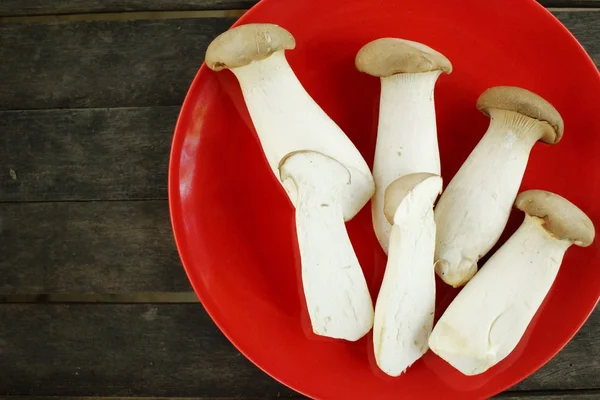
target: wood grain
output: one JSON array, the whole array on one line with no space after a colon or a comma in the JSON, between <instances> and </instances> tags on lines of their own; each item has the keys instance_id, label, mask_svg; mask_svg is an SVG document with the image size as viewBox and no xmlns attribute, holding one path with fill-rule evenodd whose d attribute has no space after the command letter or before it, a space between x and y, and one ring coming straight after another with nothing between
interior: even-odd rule
<instances>
[{"instance_id":1,"label":"wood grain","mask_svg":"<svg viewBox=\"0 0 600 400\"><path fill-rule=\"evenodd\" d=\"M98 13L144 11L185 11L208 10L241 9L247 9L256 4L258 0L63 0L59 1L27 0L3 0L0 4L0 16L47 15L54 15L88 13Z\"/></svg>"},{"instance_id":2,"label":"wood grain","mask_svg":"<svg viewBox=\"0 0 600 400\"><path fill-rule=\"evenodd\" d=\"M599 340L600 334L600 307L597 307L584 326L572 341L547 364L537 371L534 376L516 385L514 389L523 391L530 390L565 389L600 389L600 344ZM554 382L561 382L555 386L554 386Z\"/></svg>"},{"instance_id":3,"label":"wood grain","mask_svg":"<svg viewBox=\"0 0 600 400\"><path fill-rule=\"evenodd\" d=\"M522 399L543 400L596 400L600 398L600 391L594 390L585 391L558 391L555 393L550 393L546 392L542 393L536 392L520 392L516 393L506 392L493 398L495 399L504 400L518 400Z\"/></svg>"},{"instance_id":4,"label":"wood grain","mask_svg":"<svg viewBox=\"0 0 600 400\"><path fill-rule=\"evenodd\" d=\"M0 16L43 15L90 13L125 12L136 11L181 11L231 9L244 9L249 8L256 4L258 0L63 0L59 1L29 0L3 0L0 4ZM595 7L600 6L600 0L538 0L543 5L549 7Z\"/></svg>"},{"instance_id":5,"label":"wood grain","mask_svg":"<svg viewBox=\"0 0 600 400\"><path fill-rule=\"evenodd\" d=\"M263 396L261 397L249 397L245 396L241 397L225 397L221 396L217 397L141 397L129 397L113 396L109 397L97 396L24 396L0 396L0 400L260 400L275 399L278 397L271 398ZM285 397L291 399L306 399L302 396L298 395L297 396Z\"/></svg>"},{"instance_id":6,"label":"wood grain","mask_svg":"<svg viewBox=\"0 0 600 400\"><path fill-rule=\"evenodd\" d=\"M196 19L141 20L127 21L92 21L32 23L0 23L0 70L0 109L25 109L144 106L180 106L192 79L203 60L206 47L215 36L225 30L234 22L234 18L204 18ZM575 35L591 54L597 65L600 64L600 12L556 12L557 16Z\"/></svg>"},{"instance_id":7,"label":"wood grain","mask_svg":"<svg viewBox=\"0 0 600 400\"><path fill-rule=\"evenodd\" d=\"M220 396L216 397L212 396L208 397L130 397L112 396L108 397L98 396L12 396L0 396L0 400L266 400L277 399L277 397L271 398L265 396L259 397L249 397L245 396L241 397L226 397ZM280 397L278 398L295 399L305 399L305 397L298 395L294 396L286 397ZM542 400L555 400L555 398L550 398L546 399L542 398Z\"/></svg>"},{"instance_id":8,"label":"wood grain","mask_svg":"<svg viewBox=\"0 0 600 400\"><path fill-rule=\"evenodd\" d=\"M305 399L307 398L300 395L292 395L284 397L268 397L264 396L260 397L249 397L245 396L241 397L227 397L221 396L199 397L137 397L132 397L112 396L108 397L100 396L34 396L24 395L13 396L9 395L7 396L0 396L0 400L264 400L287 399ZM549 398L542 398L542 400L557 400L559 399L547 397ZM576 400L573 397L568 400ZM520 399L525 397L516 397Z\"/></svg>"},{"instance_id":9,"label":"wood grain","mask_svg":"<svg viewBox=\"0 0 600 400\"><path fill-rule=\"evenodd\" d=\"M0 307L0 321L11 321L0 325L0 393L16 395L93 396L147 396L250 397L271 398L296 396L293 391L284 387L263 373L237 352L212 323L200 305L48 305L4 304ZM519 390L592 389L598 386L600 346L590 346L590 338L600 335L600 313L596 312L582 330L560 354L539 372L518 385Z\"/></svg>"},{"instance_id":10,"label":"wood grain","mask_svg":"<svg viewBox=\"0 0 600 400\"><path fill-rule=\"evenodd\" d=\"M0 112L0 202L14 201L67 200L166 199L168 162L173 132L179 109L175 107L155 107L149 108L53 110L13 112Z\"/></svg>"},{"instance_id":11,"label":"wood grain","mask_svg":"<svg viewBox=\"0 0 600 400\"><path fill-rule=\"evenodd\" d=\"M581 11L579 12L554 12L554 15L559 19L561 23L565 25L582 45L595 63L598 69L600 67L600 11L593 11L589 12Z\"/></svg>"},{"instance_id":12,"label":"wood grain","mask_svg":"<svg viewBox=\"0 0 600 400\"><path fill-rule=\"evenodd\" d=\"M290 397L278 397L272 398L264 396L258 397L249 397L245 396L239 397L162 397L121 397L77 396L0 396L0 400L265 400L286 398L289 399L303 399L307 398L300 395L290 395ZM519 400L523 399L534 400L597 400L600 396L600 391L594 390L579 390L575 391L532 392L506 392L492 398L502 400Z\"/></svg>"},{"instance_id":13,"label":"wood grain","mask_svg":"<svg viewBox=\"0 0 600 400\"><path fill-rule=\"evenodd\" d=\"M20 294L8 293L10 294L0 294L0 303L9 303L13 304L24 303L58 303L62 304L75 303L79 304L98 303L137 304L159 303L176 304L181 304L190 303L197 304L199 301L197 296L190 288L190 291L185 292L138 292L116 293L74 293Z\"/></svg>"},{"instance_id":14,"label":"wood grain","mask_svg":"<svg viewBox=\"0 0 600 400\"><path fill-rule=\"evenodd\" d=\"M546 7L556 7L569 8L574 7L587 8L600 7L600 0L538 0L538 2Z\"/></svg>"},{"instance_id":15,"label":"wood grain","mask_svg":"<svg viewBox=\"0 0 600 400\"><path fill-rule=\"evenodd\" d=\"M63 22L53 23L5 23L0 25L0 108L17 110L24 109L137 106L142 105L180 105L195 74L203 61L206 48L212 39L225 30L234 22L234 18L201 18L203 19Z\"/></svg>"},{"instance_id":16,"label":"wood grain","mask_svg":"<svg viewBox=\"0 0 600 400\"><path fill-rule=\"evenodd\" d=\"M300 395L291 395L288 397L268 397L264 396L260 397L249 397L245 396L241 397L225 397L221 396L199 397L130 397L112 396L108 397L98 396L10 396L0 396L0 400L260 400L283 399L307 399ZM542 398L542 400L555 400L555 398Z\"/></svg>"},{"instance_id":17,"label":"wood grain","mask_svg":"<svg viewBox=\"0 0 600 400\"><path fill-rule=\"evenodd\" d=\"M300 395L292 395L284 397L268 397L264 396L258 397L255 396L251 397L246 396L238 397L211 396L207 397L130 397L112 396L108 397L98 396L12 396L0 396L0 400L260 400L283 399L305 399L307 398ZM551 400L556 400L553 398L547 398ZM546 400L543 397L542 400Z\"/></svg>"},{"instance_id":18,"label":"wood grain","mask_svg":"<svg viewBox=\"0 0 600 400\"><path fill-rule=\"evenodd\" d=\"M288 397L295 394L264 374L233 348L213 324L200 305L14 305L2 304L0 308L0 321L11 321L0 325L0 393L15 395L94 396L139 396L260 397Z\"/></svg>"},{"instance_id":19,"label":"wood grain","mask_svg":"<svg viewBox=\"0 0 600 400\"><path fill-rule=\"evenodd\" d=\"M0 204L0 294L19 293L33 294L40 293L118 293L155 291L160 292L191 291L189 283L181 265L174 243L166 201L149 201L145 202L85 202Z\"/></svg>"}]
</instances>

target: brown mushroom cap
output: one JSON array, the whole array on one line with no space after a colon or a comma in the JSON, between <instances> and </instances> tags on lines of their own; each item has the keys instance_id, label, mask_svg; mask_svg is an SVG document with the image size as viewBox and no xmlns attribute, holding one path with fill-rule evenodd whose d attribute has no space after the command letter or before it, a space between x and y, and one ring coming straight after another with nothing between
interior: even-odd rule
<instances>
[{"instance_id":1,"label":"brown mushroom cap","mask_svg":"<svg viewBox=\"0 0 600 400\"><path fill-rule=\"evenodd\" d=\"M214 39L208 47L205 57L205 62L210 69L217 71L227 68L233 68L245 66L253 61L265 59L275 52L295 48L295 40L291 33L278 25L270 24L247 24L238 26L223 33Z\"/></svg>"},{"instance_id":2,"label":"brown mushroom cap","mask_svg":"<svg viewBox=\"0 0 600 400\"><path fill-rule=\"evenodd\" d=\"M496 109L513 111L531 118L535 119L548 125L540 139L542 141L549 144L553 144L557 143L561 140L564 129L564 123L560 113L556 110L554 106L540 96L528 90L519 87L501 86L496 86L488 89L482 93L477 102L477 108L483 113L489 116L489 109Z\"/></svg>"},{"instance_id":3,"label":"brown mushroom cap","mask_svg":"<svg viewBox=\"0 0 600 400\"><path fill-rule=\"evenodd\" d=\"M452 64L444 55L425 45L417 42L395 38L381 38L370 42L363 46L356 55L355 62L356 68L360 71L378 77L386 77L402 73L420 73L440 70L447 73L451 73L452 69Z\"/></svg>"},{"instance_id":4,"label":"brown mushroom cap","mask_svg":"<svg viewBox=\"0 0 600 400\"><path fill-rule=\"evenodd\" d=\"M403 176L397 179L389 185L385 191L384 198L384 214L389 223L393 224L395 214L398 207L404 198L418 185L427 179L433 177L437 177L438 175L430 173L411 173Z\"/></svg>"},{"instance_id":5,"label":"brown mushroom cap","mask_svg":"<svg viewBox=\"0 0 600 400\"><path fill-rule=\"evenodd\" d=\"M530 190L520 193L517 197L515 203L515 207L523 211L529 215L544 219L543 227L551 234L555 237L562 240L569 240L578 246L587 247L593 242L595 234L595 229L591 220L582 210L566 199L556 194L547 191L539 190Z\"/></svg>"}]
</instances>

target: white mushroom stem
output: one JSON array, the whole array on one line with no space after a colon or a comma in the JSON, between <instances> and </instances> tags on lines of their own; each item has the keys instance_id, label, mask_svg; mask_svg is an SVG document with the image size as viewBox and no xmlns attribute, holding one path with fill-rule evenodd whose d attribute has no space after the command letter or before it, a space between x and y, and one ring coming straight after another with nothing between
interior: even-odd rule
<instances>
[{"instance_id":1,"label":"white mushroom stem","mask_svg":"<svg viewBox=\"0 0 600 400\"><path fill-rule=\"evenodd\" d=\"M370 295L358 260L354 252L345 227L342 209L346 206L344 196L351 176L344 166L333 159L316 152L297 152L287 158L281 168L282 179L288 187L293 185L298 194L296 201L296 227L301 258L303 286L313 330L316 334L336 338L341 338L353 341L359 339L371 329L373 318L373 308Z\"/></svg>"},{"instance_id":2,"label":"white mushroom stem","mask_svg":"<svg viewBox=\"0 0 600 400\"><path fill-rule=\"evenodd\" d=\"M373 306L363 274L346 232L344 222L354 217L374 193L374 183L367 164L351 141L314 101L304 89L287 62L283 51L277 51L265 59L254 61L244 66L231 69L239 81L245 101L268 162L275 176L279 178L296 210L296 220L305 295L314 332L319 335L356 341L371 329L373 318Z\"/></svg>"},{"instance_id":3,"label":"white mushroom stem","mask_svg":"<svg viewBox=\"0 0 600 400\"><path fill-rule=\"evenodd\" d=\"M434 87L442 70L421 73L403 73L381 78L380 108L373 174L377 190L372 200L372 211L375 233L384 251L388 253L388 244L392 226L386 219L383 211L385 190L395 180L409 173L426 172L440 175L440 160L438 146L436 117L434 101Z\"/></svg>"},{"instance_id":4,"label":"white mushroom stem","mask_svg":"<svg viewBox=\"0 0 600 400\"><path fill-rule=\"evenodd\" d=\"M380 369L390 376L398 376L423 355L428 349L428 340L433 324L435 305L435 274L433 264L435 241L435 227L433 211L433 205L442 188L442 179L438 176L431 176L420 183L402 200L393 217L393 225L390 238L388 259L382 285L376 302L373 339L375 358Z\"/></svg>"},{"instance_id":5,"label":"white mushroom stem","mask_svg":"<svg viewBox=\"0 0 600 400\"><path fill-rule=\"evenodd\" d=\"M465 375L481 374L502 360L513 351L521 339L533 317L547 294L556 277L565 252L572 242L568 240L557 239L544 228L544 220L537 217L526 215L523 224L493 256L464 288L450 305L436 325L429 340L429 346L434 352Z\"/></svg>"},{"instance_id":6,"label":"white mushroom stem","mask_svg":"<svg viewBox=\"0 0 600 400\"><path fill-rule=\"evenodd\" d=\"M490 112L491 121L488 130L448 185L438 202L435 211L435 218L437 227L436 270L439 276L447 283L455 287L465 284L477 271L477 261L491 249L499 238L507 222L511 208L520 186L532 147L544 132L544 124L534 119L512 111L493 109Z\"/></svg>"},{"instance_id":7,"label":"white mushroom stem","mask_svg":"<svg viewBox=\"0 0 600 400\"><path fill-rule=\"evenodd\" d=\"M368 166L357 149L335 122L326 114L304 89L289 65L283 51L277 51L267 58L241 67L231 69L238 80L250 115L268 162L275 176L279 178L279 165L286 156L296 151L315 151L331 157L343 165L350 171L352 182L347 195L352 200L343 211L346 220L352 219L370 198L374 189L373 179ZM290 193L291 202L297 197L294 193Z\"/></svg>"}]
</instances>

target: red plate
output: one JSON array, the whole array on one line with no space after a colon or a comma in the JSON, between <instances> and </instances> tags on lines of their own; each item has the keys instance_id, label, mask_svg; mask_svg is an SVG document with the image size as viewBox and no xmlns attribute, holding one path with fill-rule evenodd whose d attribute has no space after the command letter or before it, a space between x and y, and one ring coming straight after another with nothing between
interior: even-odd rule
<instances>
[{"instance_id":1,"label":"red plate","mask_svg":"<svg viewBox=\"0 0 600 400\"><path fill-rule=\"evenodd\" d=\"M481 376L465 377L430 352L399 378L388 378L373 368L371 334L356 343L320 339L310 333L299 275L299 260L291 205L266 163L232 72L216 73L202 66L192 85L183 106L174 137L169 174L170 207L177 246L192 285L212 319L241 352L271 376L307 396L322 399L388 399L392 398L447 399L487 398L519 382L543 365L569 341L596 306L600 292L600 239L590 248L570 248L550 294L517 349L505 360ZM286 52L290 63L309 93L345 131L371 165L377 124L379 80L354 70L354 57L361 45L381 36L395 36L422 42L444 53L454 64L454 73L440 77L435 91L443 174L446 184L486 130L489 120L475 109L476 98L488 87L498 85L518 85L540 94L556 106L565 120L565 138L555 146L535 144L521 189L538 188L557 192L577 204L600 226L600 126L597 121L600 101L600 77L597 68L571 34L549 13L532 0L461 1L333 0L318 2L291 0L263 0L236 23L267 22L282 25L296 37L297 49ZM368 204L347 227L375 299L386 259L374 237ZM437 317L456 293L439 284ZM502 240L515 229L523 216L515 212Z\"/></svg>"}]
</instances>

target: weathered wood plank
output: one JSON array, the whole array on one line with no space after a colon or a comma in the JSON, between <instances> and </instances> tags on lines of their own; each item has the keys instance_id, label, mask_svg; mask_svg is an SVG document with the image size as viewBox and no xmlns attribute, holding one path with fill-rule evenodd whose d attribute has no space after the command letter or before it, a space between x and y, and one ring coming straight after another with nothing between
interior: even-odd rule
<instances>
[{"instance_id":1,"label":"weathered wood plank","mask_svg":"<svg viewBox=\"0 0 600 400\"><path fill-rule=\"evenodd\" d=\"M147 304L166 303L171 304L198 303L198 298L191 288L189 292L141 292L119 293L60 293L38 294L0 294L0 303L9 303L13 304L22 303L58 303L62 304L73 303L106 303L129 304Z\"/></svg>"},{"instance_id":2,"label":"weathered wood plank","mask_svg":"<svg viewBox=\"0 0 600 400\"><path fill-rule=\"evenodd\" d=\"M0 400L264 400L287 399L306 399L306 397L296 394L297 395L291 394L288 396L284 396L280 395L279 397L255 396L250 397L246 396L236 397L217 396L203 397L138 397L140 396L132 397L110 396L111 397L95 396L31 396L27 395L23 396L19 395L20 396L0 396ZM559 400L555 398L542 398L542 400ZM575 400L572 396L569 400ZM518 397L522 399L527 397Z\"/></svg>"},{"instance_id":3,"label":"weathered wood plank","mask_svg":"<svg viewBox=\"0 0 600 400\"><path fill-rule=\"evenodd\" d=\"M587 8L600 7L600 0L537 0L538 2L546 7L556 7L569 8L574 7Z\"/></svg>"},{"instance_id":4,"label":"weathered wood plank","mask_svg":"<svg viewBox=\"0 0 600 400\"><path fill-rule=\"evenodd\" d=\"M253 366L231 346L210 320L200 305L49 305L1 304L0 309L0 372L0 393L17 395L92 396L146 396L253 397L270 398L295 396L294 392L282 386ZM519 385L520 390L538 389L542 390L595 388L598 384L600 351L598 346L590 346L589 339L600 334L600 313L596 312L580 333L542 372L534 375Z\"/></svg>"},{"instance_id":5,"label":"weathered wood plank","mask_svg":"<svg viewBox=\"0 0 600 400\"><path fill-rule=\"evenodd\" d=\"M584 326L578 333L573 341L569 344L554 358L537 372L529 379L518 384L513 389L518 390L576 389L600 389L600 344L599 340L600 334L600 307L597 307ZM555 386L554 382L561 382Z\"/></svg>"},{"instance_id":6,"label":"weathered wood plank","mask_svg":"<svg viewBox=\"0 0 600 400\"><path fill-rule=\"evenodd\" d=\"M281 397L270 398L265 396L257 397L249 397L245 396L239 397L109 397L85 396L0 396L0 400L266 400L282 398L295 399L305 399L305 397L298 395L290 395L290 397ZM527 399L530 400L597 400L600 396L600 391L592 390L577 390L573 391L556 391L555 393L524 392L507 392L494 397L492 399L515 400Z\"/></svg>"},{"instance_id":7,"label":"weathered wood plank","mask_svg":"<svg viewBox=\"0 0 600 400\"><path fill-rule=\"evenodd\" d=\"M138 11L187 11L233 9L248 9L258 2L257 0L67 0L57 1L29 0L3 0L0 4L0 16L47 15L90 13L125 12ZM549 7L595 7L600 6L600 0L537 0L543 5Z\"/></svg>"},{"instance_id":8,"label":"weathered wood plank","mask_svg":"<svg viewBox=\"0 0 600 400\"><path fill-rule=\"evenodd\" d=\"M305 397L298 395L291 395L287 397L268 397L264 396L260 397L249 397L245 396L241 397L225 397L221 396L215 397L214 396L208 397L129 397L112 396L108 397L90 396L33 396L23 395L13 396L10 395L6 396L0 396L0 400L254 400L289 399L305 399ZM550 398L546 399L542 398L542 400L557 400L554 398ZM574 400L573 398L568 400Z\"/></svg>"},{"instance_id":9,"label":"weathered wood plank","mask_svg":"<svg viewBox=\"0 0 600 400\"><path fill-rule=\"evenodd\" d=\"M0 25L0 69L0 109L21 109L176 105L180 104L194 75L203 60L205 49L210 41L234 22L233 18L204 18L198 19L141 20L127 21L87 21L52 23L7 23ZM598 66L600 62L600 12L557 12L557 16L569 28L588 50Z\"/></svg>"},{"instance_id":10,"label":"weathered wood plank","mask_svg":"<svg viewBox=\"0 0 600 400\"><path fill-rule=\"evenodd\" d=\"M592 11L590 12L555 12L554 14L571 32L583 46L595 63L598 68L600 68L600 11Z\"/></svg>"},{"instance_id":11,"label":"weathered wood plank","mask_svg":"<svg viewBox=\"0 0 600 400\"><path fill-rule=\"evenodd\" d=\"M265 396L259 397L221 397L223 396L215 397L139 397L127 397L113 396L109 397L89 396L13 396L0 396L0 400L259 400L276 399L277 397L270 398ZM297 399L302 399L306 398L299 395L298 396L286 397L284 398Z\"/></svg>"},{"instance_id":12,"label":"weathered wood plank","mask_svg":"<svg viewBox=\"0 0 600 400\"><path fill-rule=\"evenodd\" d=\"M56 203L5 203L0 205L0 294L17 293L95 293L162 292L191 291L189 283L181 265L173 240L166 201L149 201L145 202L78 202Z\"/></svg>"},{"instance_id":13,"label":"weathered wood plank","mask_svg":"<svg viewBox=\"0 0 600 400\"><path fill-rule=\"evenodd\" d=\"M128 397L112 396L108 397L90 396L14 396L8 395L10 396L0 396L0 400L260 400L283 399L304 399L306 398L300 395L291 395L288 397L277 396L273 397L268 397L264 396L258 397L249 397L245 396L239 397L226 397L222 396L214 397L215 396L207 397ZM549 398L549 400L556 400L553 398Z\"/></svg>"},{"instance_id":14,"label":"weathered wood plank","mask_svg":"<svg viewBox=\"0 0 600 400\"><path fill-rule=\"evenodd\" d=\"M48 15L91 13L127 12L138 11L186 11L209 10L242 9L247 9L256 4L258 0L65 0L57 1L29 0L3 0L0 4L0 16Z\"/></svg>"},{"instance_id":15,"label":"weathered wood plank","mask_svg":"<svg viewBox=\"0 0 600 400\"><path fill-rule=\"evenodd\" d=\"M300 394L291 394L288 396L283 396L269 397L265 396L259 397L221 397L153 397L117 397L79 396L10 396L0 396L0 400L262 400L291 399L308 399ZM493 397L493 399L504 400L596 400L600 398L600 391L594 390L574 390L570 391L553 391L541 393L533 391L529 392L528 391L515 393L513 392L506 392Z\"/></svg>"},{"instance_id":16,"label":"weathered wood plank","mask_svg":"<svg viewBox=\"0 0 600 400\"><path fill-rule=\"evenodd\" d=\"M555 393L523 392L514 393L506 392L493 398L495 399L502 400L518 400L522 399L541 400L596 400L600 398L600 391L595 390L583 391L563 391Z\"/></svg>"},{"instance_id":17,"label":"weathered wood plank","mask_svg":"<svg viewBox=\"0 0 600 400\"><path fill-rule=\"evenodd\" d=\"M0 109L20 109L135 106L140 105L180 105L189 85L203 60L206 47L211 40L234 22L234 18L202 18L198 19L115 21L86 21L51 23L16 23L0 24L0 83Z\"/></svg>"},{"instance_id":18,"label":"weathered wood plank","mask_svg":"<svg viewBox=\"0 0 600 400\"><path fill-rule=\"evenodd\" d=\"M0 308L0 372L0 393L15 395L95 396L172 396L227 397L241 396L254 397L285 397L295 394L264 374L236 351L212 323L200 305L14 305L2 304Z\"/></svg>"},{"instance_id":19,"label":"weathered wood plank","mask_svg":"<svg viewBox=\"0 0 600 400\"><path fill-rule=\"evenodd\" d=\"M125 199L167 199L166 189L169 154L175 122L179 111L178 107L154 107L148 108L54 110L14 112L0 112L0 202L11 201Z\"/></svg>"}]
</instances>

